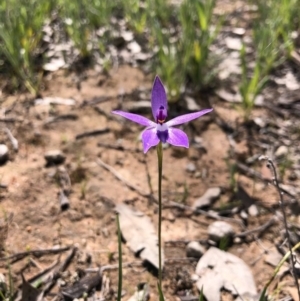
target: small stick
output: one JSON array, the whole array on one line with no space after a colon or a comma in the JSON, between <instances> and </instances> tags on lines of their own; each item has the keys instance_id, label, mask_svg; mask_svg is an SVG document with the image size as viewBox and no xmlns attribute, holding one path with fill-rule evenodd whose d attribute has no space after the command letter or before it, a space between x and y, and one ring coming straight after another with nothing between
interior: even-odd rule
<instances>
[{"instance_id":1,"label":"small stick","mask_svg":"<svg viewBox=\"0 0 300 301\"><path fill-rule=\"evenodd\" d=\"M184 210L190 210L195 213L199 213L207 217L218 220L230 221L236 223L243 228L245 228L245 227L242 222L233 218L229 218L221 216L215 212L209 212L199 209L195 209L192 207L181 204L176 203L176 202L171 201L170 200L169 205L164 205L164 208L168 208L173 207L178 208Z\"/></svg>"},{"instance_id":2,"label":"small stick","mask_svg":"<svg viewBox=\"0 0 300 301\"><path fill-rule=\"evenodd\" d=\"M48 279L50 280L46 286L45 284L44 291L44 295L50 291L54 285L56 281L59 277L60 275L67 267L68 266L75 255L77 251L77 248L75 247L71 249L71 250L65 259L51 274Z\"/></svg>"},{"instance_id":3,"label":"small stick","mask_svg":"<svg viewBox=\"0 0 300 301\"><path fill-rule=\"evenodd\" d=\"M123 183L130 189L137 192L140 195L147 198L151 197L151 195L143 192L128 181L126 180L120 175L118 173L114 168L109 165L105 163L99 158L97 158L97 164L104 168L113 174L115 177L116 178Z\"/></svg>"},{"instance_id":4,"label":"small stick","mask_svg":"<svg viewBox=\"0 0 300 301\"><path fill-rule=\"evenodd\" d=\"M291 193L284 189L285 188L280 187L280 184L277 185L273 182L269 180L264 178L260 173L249 167L239 162L236 162L236 166L243 172L249 175L254 178L257 178L264 182L268 184L270 184L274 186L282 192L290 196L291 197L295 197Z\"/></svg>"},{"instance_id":5,"label":"small stick","mask_svg":"<svg viewBox=\"0 0 300 301\"><path fill-rule=\"evenodd\" d=\"M80 106L80 107L89 106L93 106L98 104L103 103L112 99L114 97L103 96L99 96L101 97L95 97L91 100L87 101L88 100L84 100Z\"/></svg>"},{"instance_id":6,"label":"small stick","mask_svg":"<svg viewBox=\"0 0 300 301\"><path fill-rule=\"evenodd\" d=\"M114 265L106 265L99 268L91 268L85 269L85 272L89 273L94 272L100 272L101 275L104 271L115 270L119 268L119 265L117 264ZM137 262L132 262L124 263L122 264L122 268L138 266L142 266L143 264L142 260Z\"/></svg>"},{"instance_id":7,"label":"small stick","mask_svg":"<svg viewBox=\"0 0 300 301\"><path fill-rule=\"evenodd\" d=\"M117 121L118 120L114 115L106 113L104 110L97 106L96 106L94 107L93 107L96 112L101 115L106 117L109 120L113 120Z\"/></svg>"},{"instance_id":8,"label":"small stick","mask_svg":"<svg viewBox=\"0 0 300 301\"><path fill-rule=\"evenodd\" d=\"M59 262L58 260L55 260L52 264L43 270L40 271L40 272L29 279L28 280L29 284L30 283L37 281L40 281L40 283L44 283L45 281L46 280L42 278L47 278L42 276L44 276L54 268Z\"/></svg>"},{"instance_id":9,"label":"small stick","mask_svg":"<svg viewBox=\"0 0 300 301\"><path fill-rule=\"evenodd\" d=\"M4 118L0 118L0 122L8 122L12 123L17 122L23 122L23 119L11 117L2 117Z\"/></svg>"},{"instance_id":10,"label":"small stick","mask_svg":"<svg viewBox=\"0 0 300 301\"><path fill-rule=\"evenodd\" d=\"M248 230L234 235L234 237L246 237L246 236L254 233L259 232L259 234L263 232L274 224L277 220L277 218L276 217L272 217L271 219L264 224L254 229Z\"/></svg>"},{"instance_id":11,"label":"small stick","mask_svg":"<svg viewBox=\"0 0 300 301\"><path fill-rule=\"evenodd\" d=\"M4 130L6 133L13 147L14 151L18 152L19 146L18 141L12 134L10 130L6 127L5 129L4 127Z\"/></svg>"},{"instance_id":12,"label":"small stick","mask_svg":"<svg viewBox=\"0 0 300 301\"><path fill-rule=\"evenodd\" d=\"M198 262L199 258L194 257L190 257L182 258L175 257L173 258L169 258L165 259L165 263L177 263L193 261L197 260Z\"/></svg>"},{"instance_id":13,"label":"small stick","mask_svg":"<svg viewBox=\"0 0 300 301\"><path fill-rule=\"evenodd\" d=\"M61 114L63 115L59 115L54 117L47 118L49 119L45 122L44 121L44 125L46 125L57 122L57 121L66 120L76 120L78 119L78 115L74 114Z\"/></svg>"},{"instance_id":14,"label":"small stick","mask_svg":"<svg viewBox=\"0 0 300 301\"><path fill-rule=\"evenodd\" d=\"M68 209L69 209L70 205L70 203L68 198L65 194L63 190L62 188L59 194L59 197L60 207L62 211L64 211Z\"/></svg>"},{"instance_id":15,"label":"small stick","mask_svg":"<svg viewBox=\"0 0 300 301\"><path fill-rule=\"evenodd\" d=\"M75 139L78 140L83 138L86 137L94 136L99 135L105 134L109 132L110 130L109 128L106 128L102 129L89 131L76 135Z\"/></svg>"},{"instance_id":16,"label":"small stick","mask_svg":"<svg viewBox=\"0 0 300 301\"><path fill-rule=\"evenodd\" d=\"M70 193L72 184L71 181L70 177L65 167L64 166L60 166L57 171L58 171L58 175L61 188L65 194L69 194Z\"/></svg>"},{"instance_id":17,"label":"small stick","mask_svg":"<svg viewBox=\"0 0 300 301\"><path fill-rule=\"evenodd\" d=\"M63 247L65 248L51 249L37 250L33 250L22 252L9 256L0 258L0 261L6 261L11 260L10 264L12 264L30 255L32 255L38 257L43 255L54 254L60 253L66 251L70 249L70 247Z\"/></svg>"},{"instance_id":18,"label":"small stick","mask_svg":"<svg viewBox=\"0 0 300 301\"><path fill-rule=\"evenodd\" d=\"M31 257L29 259L30 263L36 267L40 270L42 270L42 268L40 264L35 260Z\"/></svg>"},{"instance_id":19,"label":"small stick","mask_svg":"<svg viewBox=\"0 0 300 301\"><path fill-rule=\"evenodd\" d=\"M298 281L296 274L296 269L295 267L296 261L293 255L291 242L290 235L288 229L288 224L285 210L283 197L283 193L279 185L279 183L276 169L272 159L266 156L262 156L261 155L260 160L267 160L267 167L269 167L272 171L274 177L273 179L273 183L276 188L279 195L279 203L282 211L283 217L284 226L288 243L288 246L291 257L291 264L292 272L297 290L298 294L298 300L300 300L300 289Z\"/></svg>"},{"instance_id":20,"label":"small stick","mask_svg":"<svg viewBox=\"0 0 300 301\"><path fill-rule=\"evenodd\" d=\"M108 144L100 142L99 143L98 141L97 146L106 148L111 149L122 151L139 152L141 151L137 149L135 149L127 148L121 145L116 145Z\"/></svg>"}]
</instances>

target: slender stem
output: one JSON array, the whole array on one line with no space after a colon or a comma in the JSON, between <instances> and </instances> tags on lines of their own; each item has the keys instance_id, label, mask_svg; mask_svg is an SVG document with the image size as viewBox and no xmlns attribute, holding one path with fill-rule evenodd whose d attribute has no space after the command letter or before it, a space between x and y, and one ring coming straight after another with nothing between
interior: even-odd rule
<instances>
[{"instance_id":1,"label":"slender stem","mask_svg":"<svg viewBox=\"0 0 300 301\"><path fill-rule=\"evenodd\" d=\"M277 173L275 166L273 162L270 158L267 158L268 163L273 173L274 177L274 184L276 188L279 195L279 203L282 211L283 217L284 226L288 243L288 247L290 255L290 261L292 270L292 274L294 278L295 283L297 290L298 296L299 301L300 299L300 289L299 284L297 278L295 264L296 264L296 260L293 254L293 251L289 232L288 228L288 224L286 215L283 197L283 194L280 188Z\"/></svg>"},{"instance_id":2,"label":"slender stem","mask_svg":"<svg viewBox=\"0 0 300 301\"><path fill-rule=\"evenodd\" d=\"M118 263L118 285L117 300L120 301L121 301L122 295L122 245L121 232L120 227L119 216L117 213L116 218L118 234L118 254L119 258Z\"/></svg>"},{"instance_id":3,"label":"slender stem","mask_svg":"<svg viewBox=\"0 0 300 301\"><path fill-rule=\"evenodd\" d=\"M158 172L159 176L158 181L158 198L159 206L158 213L158 244L159 264L159 268L158 272L159 284L160 288L162 288L162 266L161 241L161 231L162 211L162 164L163 158L162 143L160 142L157 147L158 165Z\"/></svg>"}]
</instances>

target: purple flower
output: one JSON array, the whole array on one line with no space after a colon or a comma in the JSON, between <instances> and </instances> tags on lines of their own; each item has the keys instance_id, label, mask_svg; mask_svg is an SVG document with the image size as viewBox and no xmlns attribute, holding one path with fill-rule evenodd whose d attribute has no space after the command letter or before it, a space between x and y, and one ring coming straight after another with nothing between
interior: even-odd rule
<instances>
[{"instance_id":1,"label":"purple flower","mask_svg":"<svg viewBox=\"0 0 300 301\"><path fill-rule=\"evenodd\" d=\"M152 111L155 122L152 121L140 115L121 111L113 111L112 113L119 115L146 127L146 128L142 133L143 148L145 154L152 146L156 146L160 141L163 143L168 143L175 146L179 146L187 148L189 147L189 141L187 135L181 130L173 127L190 121L212 111L214 109L205 109L200 111L179 116L166 122L167 114L167 99L165 90L160 78L156 75L152 90L151 103Z\"/></svg>"}]
</instances>

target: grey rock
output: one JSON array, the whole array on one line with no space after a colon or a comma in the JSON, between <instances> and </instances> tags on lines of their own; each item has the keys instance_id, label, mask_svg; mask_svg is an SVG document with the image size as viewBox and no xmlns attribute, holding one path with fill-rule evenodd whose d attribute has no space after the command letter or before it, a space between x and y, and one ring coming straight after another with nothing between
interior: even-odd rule
<instances>
[{"instance_id":1,"label":"grey rock","mask_svg":"<svg viewBox=\"0 0 300 301\"><path fill-rule=\"evenodd\" d=\"M218 242L225 238L231 239L232 238L234 234L234 230L230 224L226 222L222 221L214 221L208 228L208 230L209 238L214 241Z\"/></svg>"},{"instance_id":2,"label":"grey rock","mask_svg":"<svg viewBox=\"0 0 300 301\"><path fill-rule=\"evenodd\" d=\"M254 279L250 269L243 260L230 253L222 251L212 246L200 259L196 268L196 274L200 276L200 277L196 284L199 290L203 290L204 295L208 301L221 301L221 289L223 288L229 291L234 295L242 296L251 296L251 300L257 296L257 291Z\"/></svg>"},{"instance_id":3,"label":"grey rock","mask_svg":"<svg viewBox=\"0 0 300 301\"><path fill-rule=\"evenodd\" d=\"M257 117L253 119L254 123L260 127L260 128L264 128L266 126L266 122L265 119L264 119L260 117Z\"/></svg>"},{"instance_id":4,"label":"grey rock","mask_svg":"<svg viewBox=\"0 0 300 301\"><path fill-rule=\"evenodd\" d=\"M278 157L283 157L288 154L288 147L284 145L282 145L279 147L278 148L275 153L275 155L278 159Z\"/></svg>"},{"instance_id":5,"label":"grey rock","mask_svg":"<svg viewBox=\"0 0 300 301\"><path fill-rule=\"evenodd\" d=\"M220 197L221 193L221 188L219 187L214 187L207 189L207 190L204 195L203 195L195 201L193 205L194 209L198 209L209 206L217 199Z\"/></svg>"},{"instance_id":6,"label":"grey rock","mask_svg":"<svg viewBox=\"0 0 300 301\"><path fill-rule=\"evenodd\" d=\"M132 41L134 38L133 32L129 31L124 31L123 33L122 31L122 36L125 41L128 42Z\"/></svg>"},{"instance_id":7,"label":"grey rock","mask_svg":"<svg viewBox=\"0 0 300 301\"><path fill-rule=\"evenodd\" d=\"M7 288L5 276L1 273L0 274L0 293L4 296L5 296L7 292Z\"/></svg>"},{"instance_id":8,"label":"grey rock","mask_svg":"<svg viewBox=\"0 0 300 301\"><path fill-rule=\"evenodd\" d=\"M119 204L116 206L116 210L119 214L120 224L122 235L126 241L129 248L137 255L145 261L152 264L157 270L159 261L157 243L157 235L154 227L150 218L142 212L131 209L130 207L124 204ZM161 248L162 254L162 266L164 262L164 252Z\"/></svg>"},{"instance_id":9,"label":"grey rock","mask_svg":"<svg viewBox=\"0 0 300 301\"><path fill-rule=\"evenodd\" d=\"M246 211L242 210L240 213L240 217L245 220L248 219L248 213L247 215Z\"/></svg>"},{"instance_id":10,"label":"grey rock","mask_svg":"<svg viewBox=\"0 0 300 301\"><path fill-rule=\"evenodd\" d=\"M150 299L150 289L148 285L149 284L141 283L137 286L137 289L133 296L132 296L127 300L130 301L146 301Z\"/></svg>"},{"instance_id":11,"label":"grey rock","mask_svg":"<svg viewBox=\"0 0 300 301\"><path fill-rule=\"evenodd\" d=\"M226 39L225 37L225 42L227 47L230 49L235 50L239 50L237 51L241 50L242 46L242 42L240 38L236 38L228 37Z\"/></svg>"},{"instance_id":12,"label":"grey rock","mask_svg":"<svg viewBox=\"0 0 300 301\"><path fill-rule=\"evenodd\" d=\"M199 105L196 103L195 99L192 98L188 96L186 96L185 99L187 107L188 110L191 111L199 111L201 109Z\"/></svg>"},{"instance_id":13,"label":"grey rock","mask_svg":"<svg viewBox=\"0 0 300 301\"><path fill-rule=\"evenodd\" d=\"M237 28L233 28L232 30L232 34L233 33L237 35L242 36L245 34L246 30L244 28L238 27Z\"/></svg>"},{"instance_id":14,"label":"grey rock","mask_svg":"<svg viewBox=\"0 0 300 301\"><path fill-rule=\"evenodd\" d=\"M206 251L204 247L197 241L192 241L187 245L186 249L186 253L187 257L189 257L200 258L205 252Z\"/></svg>"},{"instance_id":15,"label":"grey rock","mask_svg":"<svg viewBox=\"0 0 300 301\"><path fill-rule=\"evenodd\" d=\"M130 42L127 46L127 47L130 51L131 53L136 54L141 52L141 46L135 41Z\"/></svg>"},{"instance_id":16,"label":"grey rock","mask_svg":"<svg viewBox=\"0 0 300 301\"><path fill-rule=\"evenodd\" d=\"M9 152L8 147L4 144L0 144L0 164L3 164L8 160L9 156Z\"/></svg>"},{"instance_id":17,"label":"grey rock","mask_svg":"<svg viewBox=\"0 0 300 301\"><path fill-rule=\"evenodd\" d=\"M191 276L191 280L194 282L198 281L199 279L199 275L195 274L192 274Z\"/></svg>"},{"instance_id":18,"label":"grey rock","mask_svg":"<svg viewBox=\"0 0 300 301\"><path fill-rule=\"evenodd\" d=\"M239 237L235 237L234 240L235 245L236 244L240 244L242 241L243 240Z\"/></svg>"},{"instance_id":19,"label":"grey rock","mask_svg":"<svg viewBox=\"0 0 300 301\"><path fill-rule=\"evenodd\" d=\"M258 216L259 213L258 210L257 206L254 204L252 204L248 209L248 211L249 215L254 217Z\"/></svg>"},{"instance_id":20,"label":"grey rock","mask_svg":"<svg viewBox=\"0 0 300 301\"><path fill-rule=\"evenodd\" d=\"M61 150L50 150L45 153L44 157L47 163L47 165L60 164L64 162L66 157L65 156L62 152Z\"/></svg>"},{"instance_id":21,"label":"grey rock","mask_svg":"<svg viewBox=\"0 0 300 301\"><path fill-rule=\"evenodd\" d=\"M128 106L128 111L134 113L148 113L151 108L151 102L149 101L144 100L142 101L134 102L130 103L129 108Z\"/></svg>"},{"instance_id":22,"label":"grey rock","mask_svg":"<svg viewBox=\"0 0 300 301\"><path fill-rule=\"evenodd\" d=\"M141 52L140 52L136 54L135 53L134 57L137 62L144 62L152 57L151 56L151 55L147 53Z\"/></svg>"},{"instance_id":23,"label":"grey rock","mask_svg":"<svg viewBox=\"0 0 300 301\"><path fill-rule=\"evenodd\" d=\"M191 172L189 173L194 173L196 170L196 166L193 162L189 162L186 166L186 171Z\"/></svg>"}]
</instances>

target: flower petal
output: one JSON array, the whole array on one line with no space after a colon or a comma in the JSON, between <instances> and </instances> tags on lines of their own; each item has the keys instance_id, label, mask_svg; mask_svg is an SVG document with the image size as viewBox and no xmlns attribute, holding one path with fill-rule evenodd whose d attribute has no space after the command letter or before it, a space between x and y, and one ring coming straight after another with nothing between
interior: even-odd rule
<instances>
[{"instance_id":1,"label":"flower petal","mask_svg":"<svg viewBox=\"0 0 300 301\"><path fill-rule=\"evenodd\" d=\"M167 142L172 145L177 146L188 148L189 146L189 141L187 135L182 130L175 128L169 128L168 131L168 137L166 141Z\"/></svg>"},{"instance_id":2,"label":"flower petal","mask_svg":"<svg viewBox=\"0 0 300 301\"><path fill-rule=\"evenodd\" d=\"M192 113L191 113L179 116L171 120L166 123L169 126L173 126L182 124L198 118L205 114L206 114L212 111L214 109L205 109L198 112Z\"/></svg>"},{"instance_id":3,"label":"flower petal","mask_svg":"<svg viewBox=\"0 0 300 301\"><path fill-rule=\"evenodd\" d=\"M152 146L156 146L159 142L160 141L157 135L157 132L156 128L146 128L142 133L142 137L144 153L146 153Z\"/></svg>"},{"instance_id":4,"label":"flower petal","mask_svg":"<svg viewBox=\"0 0 300 301\"><path fill-rule=\"evenodd\" d=\"M165 89L159 77L157 76L156 76L154 81L152 89L151 102L153 116L155 121L156 121L156 115L160 107L163 106L166 111L167 109L167 98L166 94Z\"/></svg>"},{"instance_id":5,"label":"flower petal","mask_svg":"<svg viewBox=\"0 0 300 301\"><path fill-rule=\"evenodd\" d=\"M122 111L112 111L113 114L119 115L132 121L144 126L156 126L156 123L155 123L147 118L144 117L140 115L126 112Z\"/></svg>"}]
</instances>

